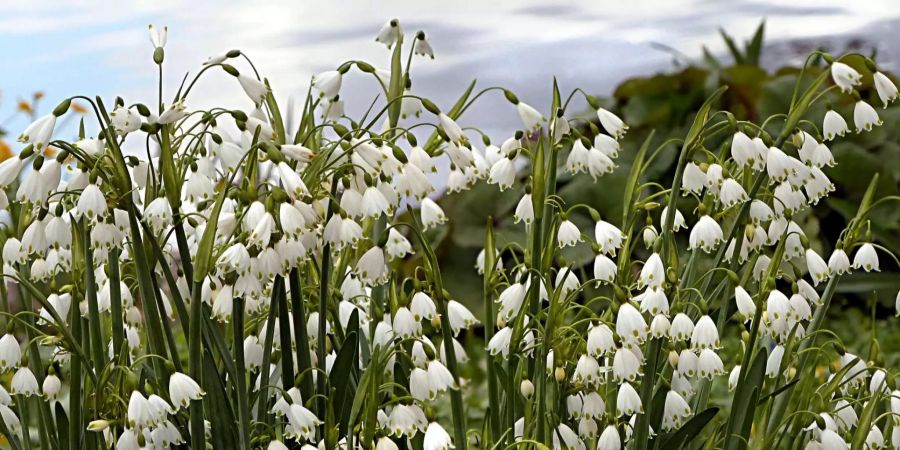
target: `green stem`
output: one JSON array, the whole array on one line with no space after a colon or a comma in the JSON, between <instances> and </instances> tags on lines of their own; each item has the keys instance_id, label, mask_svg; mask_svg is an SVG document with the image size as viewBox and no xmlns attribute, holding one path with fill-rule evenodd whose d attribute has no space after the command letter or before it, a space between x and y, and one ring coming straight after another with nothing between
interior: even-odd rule
<instances>
[{"instance_id":1,"label":"green stem","mask_svg":"<svg viewBox=\"0 0 900 450\"><path fill-rule=\"evenodd\" d=\"M297 373L301 374L300 387L302 398L307 399L311 397L313 392L313 387L311 373L308 372L311 366L309 341L307 333L305 332L307 319L306 314L299 277L298 269L294 268L289 275L289 284L291 292L291 304L292 316L294 327L294 336L298 366Z\"/></svg>"},{"instance_id":2,"label":"green stem","mask_svg":"<svg viewBox=\"0 0 900 450\"><path fill-rule=\"evenodd\" d=\"M203 313L201 295L202 283L195 281L190 308L190 319L191 323L188 342L189 348L189 357L190 375L197 383L202 383L203 377L202 370L203 346L201 337L202 317ZM197 449L205 449L205 433L203 401L200 399L190 401L190 413L191 447Z\"/></svg>"},{"instance_id":3,"label":"green stem","mask_svg":"<svg viewBox=\"0 0 900 450\"><path fill-rule=\"evenodd\" d=\"M88 304L89 322L89 328L92 358L95 372L99 373L106 362L103 347L104 339L102 335L101 326L94 273L93 253L90 247L90 227L86 220L82 220L80 226L82 233L82 247L85 264L84 276L86 294L85 296Z\"/></svg>"},{"instance_id":4,"label":"green stem","mask_svg":"<svg viewBox=\"0 0 900 450\"><path fill-rule=\"evenodd\" d=\"M123 348L124 338L124 326L119 261L120 251L115 247L108 252L108 260L110 291L110 304L112 320L112 328L113 354L117 356L120 352L127 353L127 350Z\"/></svg>"},{"instance_id":5,"label":"green stem","mask_svg":"<svg viewBox=\"0 0 900 450\"><path fill-rule=\"evenodd\" d=\"M235 388L237 392L239 425L238 433L241 444L241 450L250 450L250 436L249 415L248 394L246 386L245 360L243 348L244 334L244 305L242 300L237 297L233 299L233 351L238 374L235 383Z\"/></svg>"}]
</instances>

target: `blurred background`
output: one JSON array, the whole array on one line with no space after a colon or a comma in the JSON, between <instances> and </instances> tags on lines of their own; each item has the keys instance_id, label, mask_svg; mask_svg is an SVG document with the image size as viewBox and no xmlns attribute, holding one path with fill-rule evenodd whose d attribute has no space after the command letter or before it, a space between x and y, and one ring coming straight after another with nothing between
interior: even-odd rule
<instances>
[{"instance_id":1,"label":"blurred background","mask_svg":"<svg viewBox=\"0 0 900 450\"><path fill-rule=\"evenodd\" d=\"M731 87L720 105L751 121L785 111L800 66L808 53L818 47L837 55L851 50L876 57L882 71L900 73L900 43L895 39L900 13L896 0L680 1L651 0L570 2L534 1L474 1L424 2L411 0L318 2L276 1L107 2L74 1L0 2L0 134L0 153L9 154L18 148L15 138L34 115L48 112L61 98L75 94L125 97L128 102L153 102L157 78L146 25L169 26L164 85L170 98L186 73L195 73L206 58L233 49L243 50L270 81L281 105L304 97L311 76L350 59L364 59L384 69L390 54L373 38L383 24L396 16L406 31L425 30L435 52L435 60L415 59L413 90L443 106L451 104L473 78L481 88L500 84L516 92L519 98L545 112L549 106L551 81L555 75L564 93L576 87L600 96L631 125L617 172L594 185L588 178L560 177L559 193L570 203L586 202L620 223L623 184L634 152L652 128L657 130L655 144L670 136L683 136L695 110L719 84ZM831 146L839 166L827 171L838 189L824 204L795 218L805 229L815 249L826 257L873 175L879 173L878 196L900 194L900 106L878 110L886 125L861 137L854 135ZM480 312L480 281L472 266L484 236L484 217L493 213L502 244L523 239L523 228L512 225L512 211L522 189L501 192L479 185L471 193L443 196L439 201L453 220L438 236L441 264L453 296ZM831 318L844 339L857 338L862 346L877 328L886 354L899 357L900 336L886 319L894 315L900 277L896 263L884 254L881 273L855 274L842 280ZM460 122L464 125L477 124L499 143L521 126L513 109L498 95L481 100ZM194 89L188 108L251 106L233 78L215 70ZM900 208L887 207L873 213L872 239L900 255ZM351 117L372 102L370 77L350 76L341 93ZM670 184L676 148L664 151L645 177ZM847 97L828 99L843 116L853 115ZM584 246L567 255L573 263L587 262L591 254ZM862 97L872 100L870 74L858 60L854 65L866 74ZM76 133L76 119L59 133ZM586 104L577 104L570 113L586 112ZM812 115L819 122L825 105Z\"/></svg>"}]
</instances>

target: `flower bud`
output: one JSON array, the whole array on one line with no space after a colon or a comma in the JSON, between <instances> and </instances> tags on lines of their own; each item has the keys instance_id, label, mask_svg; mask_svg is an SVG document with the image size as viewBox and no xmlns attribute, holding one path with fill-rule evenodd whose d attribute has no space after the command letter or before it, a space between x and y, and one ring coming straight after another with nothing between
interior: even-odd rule
<instances>
[{"instance_id":1,"label":"flower bud","mask_svg":"<svg viewBox=\"0 0 900 450\"><path fill-rule=\"evenodd\" d=\"M533 383L529 379L524 379L520 384L520 391L521 395L527 399L531 399L534 394L535 388Z\"/></svg>"},{"instance_id":2,"label":"flower bud","mask_svg":"<svg viewBox=\"0 0 900 450\"><path fill-rule=\"evenodd\" d=\"M668 362L673 368L677 368L679 360L679 355L675 350L671 350L668 354Z\"/></svg>"},{"instance_id":3,"label":"flower bud","mask_svg":"<svg viewBox=\"0 0 900 450\"><path fill-rule=\"evenodd\" d=\"M109 421L101 419L95 420L90 422L87 427L87 431L99 432L103 431L109 427L110 425Z\"/></svg>"},{"instance_id":4,"label":"flower bud","mask_svg":"<svg viewBox=\"0 0 900 450\"><path fill-rule=\"evenodd\" d=\"M164 59L164 49L161 47L157 47L154 51L153 55L153 59L154 61L157 65L161 65L163 63Z\"/></svg>"},{"instance_id":5,"label":"flower bud","mask_svg":"<svg viewBox=\"0 0 900 450\"><path fill-rule=\"evenodd\" d=\"M428 111L435 115L440 114L440 110L434 103L429 100L425 98L422 98L421 101L423 107Z\"/></svg>"},{"instance_id":6,"label":"flower bud","mask_svg":"<svg viewBox=\"0 0 900 450\"><path fill-rule=\"evenodd\" d=\"M511 91L507 89L503 90L505 98L514 105L517 105L519 102L519 100L515 94Z\"/></svg>"},{"instance_id":7,"label":"flower bud","mask_svg":"<svg viewBox=\"0 0 900 450\"><path fill-rule=\"evenodd\" d=\"M66 113L69 109L71 104L71 98L68 98L60 102L52 112L54 116L59 117Z\"/></svg>"},{"instance_id":8,"label":"flower bud","mask_svg":"<svg viewBox=\"0 0 900 450\"><path fill-rule=\"evenodd\" d=\"M238 77L240 74L238 70L234 67L228 64L222 64L222 67L224 71L233 76Z\"/></svg>"},{"instance_id":9,"label":"flower bud","mask_svg":"<svg viewBox=\"0 0 900 450\"><path fill-rule=\"evenodd\" d=\"M565 370L561 367L556 367L555 371L554 372L554 376L557 382L563 382L566 378L566 374Z\"/></svg>"}]
</instances>

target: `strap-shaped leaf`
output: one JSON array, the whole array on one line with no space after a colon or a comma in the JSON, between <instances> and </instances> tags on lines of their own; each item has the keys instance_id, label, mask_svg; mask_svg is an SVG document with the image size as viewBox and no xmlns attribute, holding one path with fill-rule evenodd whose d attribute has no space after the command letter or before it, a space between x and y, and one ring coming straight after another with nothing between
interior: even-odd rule
<instances>
[{"instance_id":1,"label":"strap-shaped leaf","mask_svg":"<svg viewBox=\"0 0 900 450\"><path fill-rule=\"evenodd\" d=\"M689 420L666 440L662 442L659 448L668 449L682 448L700 433L703 429L715 416L720 409L716 407L711 407L697 414Z\"/></svg>"}]
</instances>

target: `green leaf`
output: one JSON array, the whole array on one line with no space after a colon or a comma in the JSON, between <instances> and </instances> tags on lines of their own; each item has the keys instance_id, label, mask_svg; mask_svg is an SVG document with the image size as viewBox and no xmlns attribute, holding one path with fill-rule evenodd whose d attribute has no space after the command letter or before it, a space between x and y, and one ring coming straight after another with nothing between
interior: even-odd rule
<instances>
[{"instance_id":1,"label":"green leaf","mask_svg":"<svg viewBox=\"0 0 900 450\"><path fill-rule=\"evenodd\" d=\"M667 449L682 448L700 433L703 429L715 416L718 412L719 408L715 407L711 407L697 414L689 420L666 440L662 442L660 448Z\"/></svg>"},{"instance_id":2,"label":"green leaf","mask_svg":"<svg viewBox=\"0 0 900 450\"><path fill-rule=\"evenodd\" d=\"M635 199L640 197L640 193L636 192L643 170L645 156L651 142L655 134L655 130L650 132L638 151L636 155L627 179L624 192L622 224L627 224L634 208L633 203Z\"/></svg>"},{"instance_id":3,"label":"green leaf","mask_svg":"<svg viewBox=\"0 0 900 450\"><path fill-rule=\"evenodd\" d=\"M350 399L348 394L356 388L351 386L354 372L358 359L358 341L359 329L358 310L354 309L351 315L346 335L329 374L329 382L335 390L335 395L331 402L336 415L340 420L341 434L345 434L351 414L352 405L345 404Z\"/></svg>"},{"instance_id":4,"label":"green leaf","mask_svg":"<svg viewBox=\"0 0 900 450\"><path fill-rule=\"evenodd\" d=\"M758 27L752 39L748 44L746 48L746 60L744 64L759 65L764 36L765 24L765 20L763 20Z\"/></svg>"},{"instance_id":5,"label":"green leaf","mask_svg":"<svg viewBox=\"0 0 900 450\"><path fill-rule=\"evenodd\" d=\"M56 402L55 407L56 426L60 448L62 450L67 450L71 449L68 435L69 427L69 421L65 409L60 402Z\"/></svg>"},{"instance_id":6,"label":"green leaf","mask_svg":"<svg viewBox=\"0 0 900 450\"><path fill-rule=\"evenodd\" d=\"M749 369L741 378L735 390L731 414L726 430L725 444L724 449L729 450L744 448L749 438L750 428L757 404L758 393L764 380L764 375L768 351L764 348L761 348Z\"/></svg>"}]
</instances>

